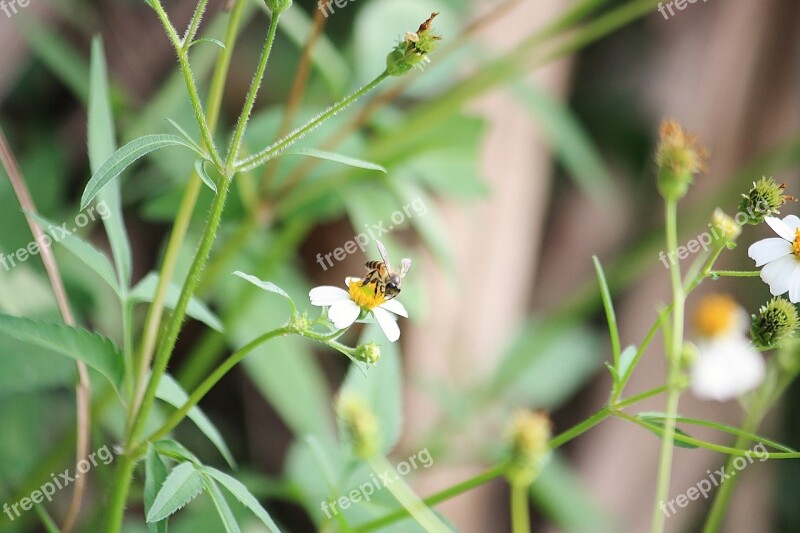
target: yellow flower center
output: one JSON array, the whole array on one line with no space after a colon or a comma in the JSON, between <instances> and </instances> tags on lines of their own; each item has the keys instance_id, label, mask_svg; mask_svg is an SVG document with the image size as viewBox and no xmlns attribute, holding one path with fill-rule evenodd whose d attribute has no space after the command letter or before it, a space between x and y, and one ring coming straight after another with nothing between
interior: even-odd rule
<instances>
[{"instance_id":1,"label":"yellow flower center","mask_svg":"<svg viewBox=\"0 0 800 533\"><path fill-rule=\"evenodd\" d=\"M706 337L714 337L731 331L735 326L738 305L730 296L718 295L709 295L702 300L695 314L695 327L699 335Z\"/></svg>"},{"instance_id":2,"label":"yellow flower center","mask_svg":"<svg viewBox=\"0 0 800 533\"><path fill-rule=\"evenodd\" d=\"M384 296L380 291L376 291L374 282L365 286L361 285L362 281L359 279L350 282L348 287L351 300L355 302L360 307L365 310L369 311L385 302Z\"/></svg>"},{"instance_id":3,"label":"yellow flower center","mask_svg":"<svg viewBox=\"0 0 800 533\"><path fill-rule=\"evenodd\" d=\"M792 249L794 254L798 257L800 257L800 227L798 227L795 231L795 238L792 244Z\"/></svg>"}]
</instances>

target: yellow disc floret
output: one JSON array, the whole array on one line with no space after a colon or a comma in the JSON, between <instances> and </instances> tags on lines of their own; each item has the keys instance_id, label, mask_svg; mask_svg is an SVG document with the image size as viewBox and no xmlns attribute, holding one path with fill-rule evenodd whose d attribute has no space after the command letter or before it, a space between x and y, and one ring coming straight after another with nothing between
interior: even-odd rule
<instances>
[{"instance_id":1,"label":"yellow disc floret","mask_svg":"<svg viewBox=\"0 0 800 533\"><path fill-rule=\"evenodd\" d=\"M738 309L737 303L730 297L726 295L713 294L706 297L702 300L695 314L695 327L699 335L706 337L714 337L731 332L736 326L736 321Z\"/></svg>"},{"instance_id":2,"label":"yellow disc floret","mask_svg":"<svg viewBox=\"0 0 800 533\"><path fill-rule=\"evenodd\" d=\"M361 279L354 279L348 281L350 299L363 309L369 311L385 302L384 294L379 290L376 291L375 283L371 283L363 287Z\"/></svg>"},{"instance_id":3,"label":"yellow disc floret","mask_svg":"<svg viewBox=\"0 0 800 533\"><path fill-rule=\"evenodd\" d=\"M792 248L793 252L796 256L800 257L800 227L798 227L795 231L795 238L793 242L792 243Z\"/></svg>"}]
</instances>

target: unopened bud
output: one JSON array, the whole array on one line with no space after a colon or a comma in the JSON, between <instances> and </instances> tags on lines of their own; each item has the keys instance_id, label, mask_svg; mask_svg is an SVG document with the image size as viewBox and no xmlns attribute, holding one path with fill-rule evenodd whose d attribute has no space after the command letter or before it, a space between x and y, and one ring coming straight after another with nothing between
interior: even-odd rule
<instances>
[{"instance_id":1,"label":"unopened bud","mask_svg":"<svg viewBox=\"0 0 800 533\"><path fill-rule=\"evenodd\" d=\"M696 173L706 170L705 163L706 149L700 145L695 136L686 133L676 121L666 121L661 125L660 136L660 141L656 151L656 162L659 168L658 179L658 187L661 194L667 200L676 201L685 196Z\"/></svg>"},{"instance_id":2,"label":"unopened bud","mask_svg":"<svg viewBox=\"0 0 800 533\"><path fill-rule=\"evenodd\" d=\"M548 417L543 413L526 411L521 411L515 414L513 421L507 433L507 440L509 444L510 464L505 476L512 485L517 484L528 485L532 483L548 460L550 455L549 441L551 437L551 423Z\"/></svg>"},{"instance_id":3,"label":"unopened bud","mask_svg":"<svg viewBox=\"0 0 800 533\"><path fill-rule=\"evenodd\" d=\"M422 23L416 32L406 32L405 36L387 56L387 70L390 75L397 76L404 75L414 68L423 68L424 64L430 62L429 55L435 48L441 37L435 34L431 27L431 23L438 13L433 13L426 21Z\"/></svg>"},{"instance_id":4,"label":"unopened bud","mask_svg":"<svg viewBox=\"0 0 800 533\"><path fill-rule=\"evenodd\" d=\"M344 425L345 430L352 444L355 455L362 458L368 458L374 456L379 450L379 427L377 419L369 407L362 398L351 394L347 394L340 397L337 406L337 411Z\"/></svg>"}]
</instances>

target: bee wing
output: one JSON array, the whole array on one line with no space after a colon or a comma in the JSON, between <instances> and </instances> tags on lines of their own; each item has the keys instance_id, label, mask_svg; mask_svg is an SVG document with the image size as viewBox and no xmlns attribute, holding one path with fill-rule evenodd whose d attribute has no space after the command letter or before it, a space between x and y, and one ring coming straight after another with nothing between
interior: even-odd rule
<instances>
[{"instance_id":1,"label":"bee wing","mask_svg":"<svg viewBox=\"0 0 800 533\"><path fill-rule=\"evenodd\" d=\"M380 255L387 269L391 271L392 270L388 259L388 255L385 248L382 243L378 240L376 240L376 244Z\"/></svg>"},{"instance_id":2,"label":"bee wing","mask_svg":"<svg viewBox=\"0 0 800 533\"><path fill-rule=\"evenodd\" d=\"M400 267L400 276L401 278L405 277L411 266L411 260L408 258L404 258L401 260Z\"/></svg>"}]
</instances>

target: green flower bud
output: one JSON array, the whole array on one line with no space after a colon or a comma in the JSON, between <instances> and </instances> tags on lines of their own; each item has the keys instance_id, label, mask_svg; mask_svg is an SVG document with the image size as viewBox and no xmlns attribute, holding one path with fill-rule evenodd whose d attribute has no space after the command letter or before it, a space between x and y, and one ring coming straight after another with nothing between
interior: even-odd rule
<instances>
[{"instance_id":1,"label":"green flower bud","mask_svg":"<svg viewBox=\"0 0 800 533\"><path fill-rule=\"evenodd\" d=\"M735 242L741 233L741 226L732 218L728 216L719 208L716 208L712 216L712 225L714 226L717 239L719 241L731 248L735 247Z\"/></svg>"},{"instance_id":2,"label":"green flower bud","mask_svg":"<svg viewBox=\"0 0 800 533\"><path fill-rule=\"evenodd\" d=\"M425 63L430 62L429 55L435 48L441 37L433 33L431 23L438 13L432 13L428 19L421 24L417 32L407 32L404 37L387 56L387 72L393 76L403 76L414 68L423 68Z\"/></svg>"},{"instance_id":3,"label":"green flower bud","mask_svg":"<svg viewBox=\"0 0 800 533\"><path fill-rule=\"evenodd\" d=\"M784 340L792 336L800 323L800 318L794 305L783 297L774 297L760 308L758 314L752 316L752 322L750 331L752 340L757 347L772 348L777 346Z\"/></svg>"},{"instance_id":4,"label":"green flower bud","mask_svg":"<svg viewBox=\"0 0 800 533\"><path fill-rule=\"evenodd\" d=\"M310 330L314 322L308 317L307 312L303 312L292 317L290 325L298 332L302 332Z\"/></svg>"},{"instance_id":5,"label":"green flower bud","mask_svg":"<svg viewBox=\"0 0 800 533\"><path fill-rule=\"evenodd\" d=\"M265 2L268 7L273 15L276 15L288 9L292 6L292 0L265 0Z\"/></svg>"},{"instance_id":6,"label":"green flower bud","mask_svg":"<svg viewBox=\"0 0 800 533\"><path fill-rule=\"evenodd\" d=\"M343 423L345 431L353 447L354 452L357 456L365 459L373 456L379 451L380 443L378 420L362 398L352 395L342 395L337 403L337 411Z\"/></svg>"},{"instance_id":7,"label":"green flower bud","mask_svg":"<svg viewBox=\"0 0 800 533\"><path fill-rule=\"evenodd\" d=\"M660 141L656 151L656 163L659 168L658 175L658 187L661 194L666 200L677 201L687 193L689 185L693 182L694 174L706 170L705 163L706 149L700 145L695 136L686 133L678 123L673 121L666 121L661 125L660 136Z\"/></svg>"},{"instance_id":8,"label":"green flower bud","mask_svg":"<svg viewBox=\"0 0 800 533\"><path fill-rule=\"evenodd\" d=\"M691 368L699 357L700 352L696 345L690 342L685 342L682 348L681 354L680 356L681 368L686 369Z\"/></svg>"},{"instance_id":9,"label":"green flower bud","mask_svg":"<svg viewBox=\"0 0 800 533\"><path fill-rule=\"evenodd\" d=\"M772 178L762 177L759 181L753 182L753 186L749 192L742 195L742 199L739 204L739 211L744 219L744 224L750 224L754 225L763 222L765 216L771 216L779 213L780 207L791 197L784 195L785 184L779 184Z\"/></svg>"},{"instance_id":10,"label":"green flower bud","mask_svg":"<svg viewBox=\"0 0 800 533\"><path fill-rule=\"evenodd\" d=\"M543 413L526 411L519 411L515 416L506 436L509 446L510 464L505 476L512 485L520 484L529 486L535 479L550 457L549 441L551 437L551 423L548 417Z\"/></svg>"},{"instance_id":11,"label":"green flower bud","mask_svg":"<svg viewBox=\"0 0 800 533\"><path fill-rule=\"evenodd\" d=\"M371 341L368 344L360 345L356 347L354 354L356 360L370 364L375 364L381 357L380 346Z\"/></svg>"}]
</instances>

